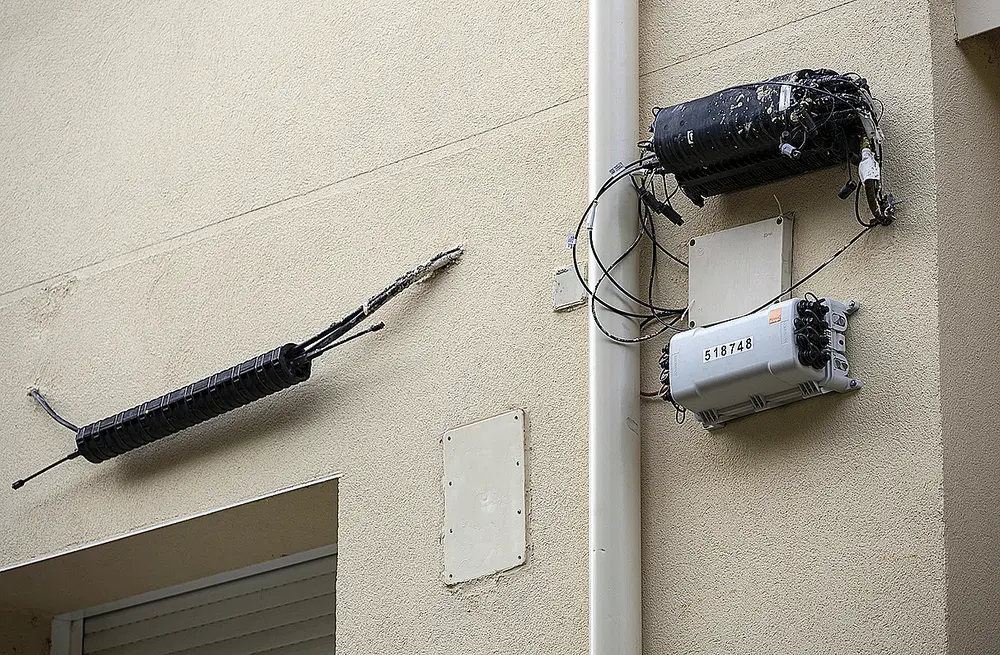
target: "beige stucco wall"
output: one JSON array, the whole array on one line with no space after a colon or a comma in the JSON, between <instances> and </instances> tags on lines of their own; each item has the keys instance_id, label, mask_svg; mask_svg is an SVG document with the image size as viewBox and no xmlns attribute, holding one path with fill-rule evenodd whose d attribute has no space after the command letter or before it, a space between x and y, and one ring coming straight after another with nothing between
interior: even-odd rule
<instances>
[{"instance_id":1,"label":"beige stucco wall","mask_svg":"<svg viewBox=\"0 0 1000 655\"><path fill-rule=\"evenodd\" d=\"M586 4L541 6L513 3L427 5L379 2L150 6L124 2L76 6L13 3L4 7L0 62L5 110L0 125L10 144L0 155L1 272L0 277L0 421L5 449L0 478L11 481L69 449L72 435L46 418L25 396L25 387L37 383L66 416L83 424L320 329L408 268L456 242L468 249L461 264L380 311L387 329L319 360L309 384L100 467L74 461L0 502L0 564L10 564L341 471L338 642L344 653L518 652L586 649L586 316L551 313L552 271L565 262L565 232L586 194ZM438 440L445 429L514 407L527 409L530 561L518 571L453 590L441 586L442 457Z\"/></svg>"},{"instance_id":2,"label":"beige stucco wall","mask_svg":"<svg viewBox=\"0 0 1000 655\"><path fill-rule=\"evenodd\" d=\"M894 225L872 232L800 290L862 303L847 335L852 370L866 385L858 394L802 402L742 420L710 435L692 421L678 428L672 409L646 402L643 413L644 651L718 653L943 652L945 647L945 555L943 541L942 453L938 382L936 208L928 7L906 1L811 2L795 9L742 18L720 43L695 36L710 32L689 3L666 0L645 5L644 23L671 26L673 38L647 39L645 72L672 63L643 77L643 106L662 106L730 84L808 66L860 71L887 107L885 181L904 204ZM678 209L691 219L674 239L678 251L693 236L778 214L774 194L785 211L794 212L793 280L814 268L861 229L854 219L852 202L835 197L846 176L841 168L708 202L700 213L684 200ZM722 3L709 19L740 18L739 3ZM656 387L656 349L648 348L645 387ZM678 54L679 44L695 42L687 55Z\"/></svg>"},{"instance_id":3,"label":"beige stucco wall","mask_svg":"<svg viewBox=\"0 0 1000 655\"><path fill-rule=\"evenodd\" d=\"M551 272L568 261L564 241L586 199L586 4L587 3L233 3L207 5L7 3L0 21L0 131L10 143L0 154L0 409L0 480L12 480L68 451L72 437L24 397L25 387L38 384L67 417L85 424L287 341L307 336L415 263L456 242L468 249L461 263L382 310L387 329L321 359L308 384L100 467L74 461L0 502L0 567L241 500L339 472L338 652L346 653L582 653L587 647L586 312L551 313ZM935 106L941 79L929 52L947 50L945 9L899 0L809 0L787 8L768 1L642 0L642 122L650 108L807 65L859 70L887 105L887 182L906 203L895 226L872 233L809 286L819 294L859 299L864 306L851 325L851 360L867 387L857 395L809 401L743 421L716 435L673 423L673 409L651 402L643 410L644 643L646 652L944 652L946 643L945 510L947 431L942 442L938 314L941 162ZM441 586L441 432L515 406L527 410L528 562L516 571L454 588ZM836 170L710 202L671 237L681 252L689 236L776 214L772 192L795 217L795 273L807 271L855 233L852 209L834 197L843 175ZM644 351L646 387L656 382L655 346ZM684 300L680 274L662 280Z\"/></svg>"},{"instance_id":4,"label":"beige stucco wall","mask_svg":"<svg viewBox=\"0 0 1000 655\"><path fill-rule=\"evenodd\" d=\"M957 49L952 38L948 3L937 1L933 6L935 127L940 256L939 261L942 407L948 592L947 599L949 648L952 653L982 653L995 651L1000 643L1000 602L996 593L1000 564L1000 416L994 390L1000 355L984 345L984 336L996 332L997 320L991 301L1000 279L1000 241L997 230L1000 211L1000 37L995 33L966 40Z\"/></svg>"}]
</instances>

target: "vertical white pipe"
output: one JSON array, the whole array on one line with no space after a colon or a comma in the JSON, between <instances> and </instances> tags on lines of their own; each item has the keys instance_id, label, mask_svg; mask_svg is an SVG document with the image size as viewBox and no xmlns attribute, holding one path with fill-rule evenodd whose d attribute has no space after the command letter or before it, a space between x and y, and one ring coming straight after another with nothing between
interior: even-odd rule
<instances>
[{"instance_id":1,"label":"vertical white pipe","mask_svg":"<svg viewBox=\"0 0 1000 655\"><path fill-rule=\"evenodd\" d=\"M639 346L619 344L605 337L591 319L589 334L590 417L589 449L590 503L590 655L640 655L642 648L639 399ZM618 162L628 163L636 158L638 107L638 0L589 0L589 185L592 198ZM631 244L637 229L635 196L625 180L601 198L594 223L594 245L606 266ZM615 335L637 337L637 322L597 307L601 323ZM629 291L638 295L638 257L631 257L615 269L615 278ZM630 307L606 280L600 288L602 298L621 307ZM589 274L590 285L596 283L601 271L591 255Z\"/></svg>"}]
</instances>

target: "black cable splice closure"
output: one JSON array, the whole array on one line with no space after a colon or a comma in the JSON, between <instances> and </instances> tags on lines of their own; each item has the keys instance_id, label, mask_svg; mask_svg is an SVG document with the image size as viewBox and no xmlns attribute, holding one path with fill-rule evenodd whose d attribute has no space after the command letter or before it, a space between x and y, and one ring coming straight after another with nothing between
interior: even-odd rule
<instances>
[{"instance_id":1,"label":"black cable splice closure","mask_svg":"<svg viewBox=\"0 0 1000 655\"><path fill-rule=\"evenodd\" d=\"M300 362L289 357L289 353L295 348L295 344L286 344L223 371L114 415L82 427L76 434L76 448L87 461L98 463L211 419L309 379L311 372L311 361Z\"/></svg>"},{"instance_id":2,"label":"black cable splice closure","mask_svg":"<svg viewBox=\"0 0 1000 655\"><path fill-rule=\"evenodd\" d=\"M314 336L298 344L288 343L220 372L114 415L78 428L58 415L35 388L28 392L54 420L76 433L76 450L28 477L13 483L12 488L19 489L28 481L64 462L82 456L91 463L99 463L176 433L308 380L311 374L312 360L326 352L366 334L382 329L385 324L380 322L353 334L347 334L388 301L416 282L459 259L463 253L460 247L444 252L406 273L345 317Z\"/></svg>"},{"instance_id":3,"label":"black cable splice closure","mask_svg":"<svg viewBox=\"0 0 1000 655\"><path fill-rule=\"evenodd\" d=\"M707 96L656 110L650 128L651 138L640 143L642 150L656 154L656 172L673 175L681 191L697 206L702 207L707 197L744 190L832 166L858 167L859 182L848 181L837 195L845 200L860 186L867 200L874 222L887 225L893 221L899 202L883 188L881 167L883 135L879 125L885 107L873 97L867 80L856 73L841 74L829 69L803 69L758 82L734 85Z\"/></svg>"}]
</instances>

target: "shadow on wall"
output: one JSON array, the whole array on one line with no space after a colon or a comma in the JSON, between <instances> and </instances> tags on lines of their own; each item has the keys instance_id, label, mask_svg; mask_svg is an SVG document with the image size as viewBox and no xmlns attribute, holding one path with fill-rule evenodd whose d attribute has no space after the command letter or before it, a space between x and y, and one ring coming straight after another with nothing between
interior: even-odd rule
<instances>
[{"instance_id":1,"label":"shadow on wall","mask_svg":"<svg viewBox=\"0 0 1000 655\"><path fill-rule=\"evenodd\" d=\"M711 435L715 440L724 442L726 450L733 454L740 453L753 457L775 458L786 457L800 449L804 452L811 451L828 439L832 444L845 435L838 431L818 431L810 429L811 425L833 425L844 416L847 407L855 401L853 394L831 393L733 421ZM775 429L776 419L780 424L800 426L799 429Z\"/></svg>"},{"instance_id":2,"label":"shadow on wall","mask_svg":"<svg viewBox=\"0 0 1000 655\"><path fill-rule=\"evenodd\" d=\"M997 69L1000 65L1000 29L995 31L959 42L958 47L971 71L982 83L981 88L991 95L994 107L1000 107L1000 86L996 82Z\"/></svg>"},{"instance_id":3,"label":"shadow on wall","mask_svg":"<svg viewBox=\"0 0 1000 655\"><path fill-rule=\"evenodd\" d=\"M51 617L42 617L23 611L19 611L0 609L0 653L7 655L48 655L50 648L50 629Z\"/></svg>"}]
</instances>

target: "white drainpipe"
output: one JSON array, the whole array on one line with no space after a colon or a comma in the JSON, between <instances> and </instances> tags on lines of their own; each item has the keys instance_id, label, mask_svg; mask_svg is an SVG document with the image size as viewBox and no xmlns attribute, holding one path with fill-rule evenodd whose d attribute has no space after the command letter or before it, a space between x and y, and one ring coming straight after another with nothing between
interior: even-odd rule
<instances>
[{"instance_id":1,"label":"white drainpipe","mask_svg":"<svg viewBox=\"0 0 1000 655\"><path fill-rule=\"evenodd\" d=\"M590 571L590 655L640 655L642 648L639 400L639 346L615 343L604 336L591 319L589 342ZM592 198L618 163L628 163L636 158L638 108L638 0L589 0L589 184ZM594 225L594 245L607 266L633 241L637 228L636 201L630 185L624 180L602 196ZM639 334L636 322L597 307L600 321L612 334L635 337ZM615 279L638 296L638 258L632 257L615 268ZM601 297L622 307L629 307L606 280L600 287ZM601 271L591 255L588 280L594 285Z\"/></svg>"}]
</instances>

